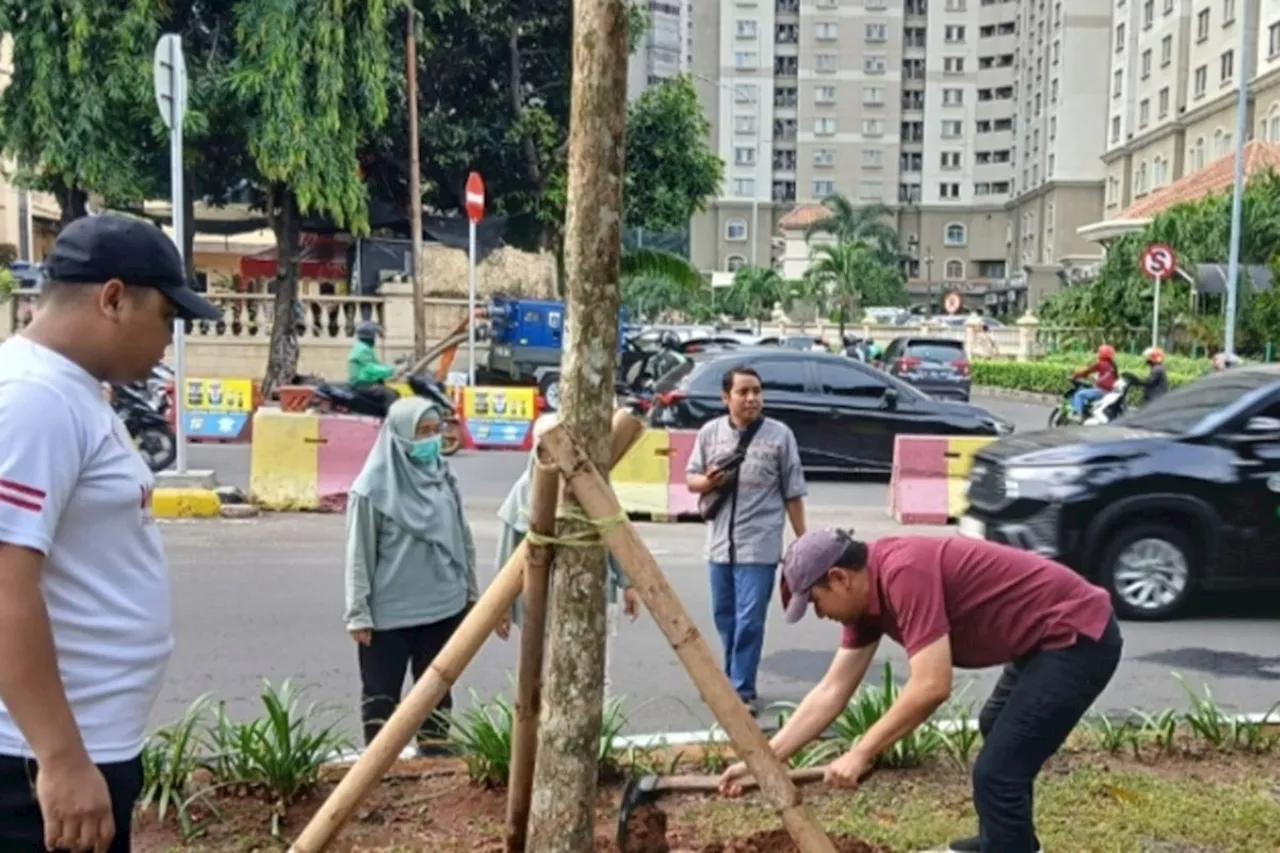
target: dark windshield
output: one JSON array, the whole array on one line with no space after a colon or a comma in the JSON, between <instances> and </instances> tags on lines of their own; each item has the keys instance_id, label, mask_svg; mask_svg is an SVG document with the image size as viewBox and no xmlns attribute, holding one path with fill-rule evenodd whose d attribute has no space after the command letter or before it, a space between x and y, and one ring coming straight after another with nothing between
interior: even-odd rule
<instances>
[{"instance_id":1,"label":"dark windshield","mask_svg":"<svg viewBox=\"0 0 1280 853\"><path fill-rule=\"evenodd\" d=\"M1221 410L1254 391L1280 381L1280 373L1273 370L1260 370L1236 369L1210 375L1169 393L1117 420L1117 425L1181 435L1187 433L1208 415Z\"/></svg>"},{"instance_id":2,"label":"dark windshield","mask_svg":"<svg viewBox=\"0 0 1280 853\"><path fill-rule=\"evenodd\" d=\"M666 393L677 388L680 384L693 370L697 363L691 359L673 352L668 352L659 357L663 361L654 367L659 377L654 387L654 391L659 394Z\"/></svg>"},{"instance_id":3,"label":"dark windshield","mask_svg":"<svg viewBox=\"0 0 1280 853\"><path fill-rule=\"evenodd\" d=\"M965 354L963 344L959 342L939 341L911 341L907 349L906 355L928 362L945 364L963 358Z\"/></svg>"}]
</instances>

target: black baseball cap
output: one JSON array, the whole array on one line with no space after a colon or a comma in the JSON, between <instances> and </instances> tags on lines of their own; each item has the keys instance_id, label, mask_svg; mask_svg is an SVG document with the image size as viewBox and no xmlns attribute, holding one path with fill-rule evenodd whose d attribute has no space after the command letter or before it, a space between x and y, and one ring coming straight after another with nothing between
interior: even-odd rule
<instances>
[{"instance_id":1,"label":"black baseball cap","mask_svg":"<svg viewBox=\"0 0 1280 853\"><path fill-rule=\"evenodd\" d=\"M46 276L52 281L64 284L101 284L116 278L130 286L149 287L159 290L173 302L180 318L187 320L216 320L222 318L222 311L191 288L181 256L171 239L157 226L149 221L119 214L102 214L82 217L71 222L60 232L44 265Z\"/></svg>"}]
</instances>

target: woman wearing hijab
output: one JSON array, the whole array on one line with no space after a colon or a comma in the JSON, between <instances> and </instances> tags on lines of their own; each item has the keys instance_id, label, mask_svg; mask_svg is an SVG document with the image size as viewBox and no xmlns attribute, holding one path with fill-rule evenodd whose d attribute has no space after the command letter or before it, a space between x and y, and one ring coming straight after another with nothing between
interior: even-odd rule
<instances>
[{"instance_id":1,"label":"woman wearing hijab","mask_svg":"<svg viewBox=\"0 0 1280 853\"><path fill-rule=\"evenodd\" d=\"M351 491L347 508L346 627L357 645L362 690L362 716L365 742L370 743L399 703L407 670L416 681L450 638L478 596L473 539L454 474L441 455L441 413L425 398L411 397L396 401L390 408L375 445ZM440 752L448 729L435 715L424 724L419 739L419 752ZM453 703L447 692L438 709L447 712Z\"/></svg>"},{"instance_id":2,"label":"woman wearing hijab","mask_svg":"<svg viewBox=\"0 0 1280 853\"><path fill-rule=\"evenodd\" d=\"M497 565L499 569L505 565L527 534L531 499L531 480L537 459L536 442L559 421L555 414L546 414L537 419L533 427L535 448L530 456L527 468L513 486L497 515L502 523L497 552ZM611 554L607 558L608 569L607 606L608 638L606 645L605 670L605 695L611 694L610 666L612 638L616 636L619 622L619 599L621 591L621 610L634 621L640 615L639 598ZM510 621L520 625L522 613L522 600L518 599L513 606ZM503 625L498 632L504 640L509 634L509 625Z\"/></svg>"}]
</instances>

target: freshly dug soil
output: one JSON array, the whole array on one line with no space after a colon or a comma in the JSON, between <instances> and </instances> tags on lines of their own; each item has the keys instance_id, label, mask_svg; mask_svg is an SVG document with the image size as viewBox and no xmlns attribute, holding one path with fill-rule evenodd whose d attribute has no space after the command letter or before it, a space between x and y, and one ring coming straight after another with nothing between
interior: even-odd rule
<instances>
[{"instance_id":1,"label":"freshly dug soil","mask_svg":"<svg viewBox=\"0 0 1280 853\"><path fill-rule=\"evenodd\" d=\"M668 823L666 814L656 805L648 804L635 808L627 819L626 843L621 849L621 853L669 853L671 848L667 840L667 831Z\"/></svg>"},{"instance_id":2,"label":"freshly dug soil","mask_svg":"<svg viewBox=\"0 0 1280 853\"><path fill-rule=\"evenodd\" d=\"M759 833L745 838L709 844L701 848L701 853L799 853L798 849L787 832L783 828ZM856 839L843 836L833 836L831 839L837 853L891 853L887 848Z\"/></svg>"}]
</instances>

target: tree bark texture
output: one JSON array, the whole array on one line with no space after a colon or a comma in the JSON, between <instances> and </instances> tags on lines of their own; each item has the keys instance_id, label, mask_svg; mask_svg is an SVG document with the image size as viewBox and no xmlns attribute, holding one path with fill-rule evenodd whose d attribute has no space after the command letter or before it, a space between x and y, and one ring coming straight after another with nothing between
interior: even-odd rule
<instances>
[{"instance_id":1,"label":"tree bark texture","mask_svg":"<svg viewBox=\"0 0 1280 853\"><path fill-rule=\"evenodd\" d=\"M296 200L291 190L285 187L275 187L271 193L272 225L277 245L277 264L274 312L267 367L262 386L262 394L267 397L282 385L290 384L296 374L299 357L297 290L300 259L300 222Z\"/></svg>"},{"instance_id":2,"label":"tree bark texture","mask_svg":"<svg viewBox=\"0 0 1280 853\"><path fill-rule=\"evenodd\" d=\"M568 199L565 236L567 323L561 374L561 425L581 439L590 458L603 469L608 467L615 386L620 290L622 188L625 144L628 17L626 0L575 0L572 92L568 166ZM557 548L552 573L543 699L538 738L528 849L537 853L579 853L592 849L602 713L605 628L605 552L602 546L576 547ZM566 515L582 514L579 504L568 500L562 505ZM561 523L562 536L583 524L569 519Z\"/></svg>"}]
</instances>

